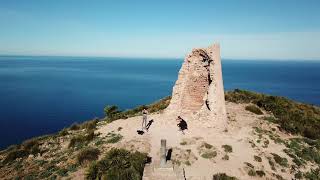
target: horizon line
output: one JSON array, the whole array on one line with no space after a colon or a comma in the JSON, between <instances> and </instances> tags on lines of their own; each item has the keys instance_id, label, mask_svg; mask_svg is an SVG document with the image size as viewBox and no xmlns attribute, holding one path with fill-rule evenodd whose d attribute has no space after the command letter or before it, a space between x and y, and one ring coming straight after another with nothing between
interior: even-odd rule
<instances>
[{"instance_id":1,"label":"horizon line","mask_svg":"<svg viewBox=\"0 0 320 180\"><path fill-rule=\"evenodd\" d=\"M102 56L96 55L43 55L35 54L31 55L25 54L0 54L0 57L52 57L81 58L119 58L138 59L153 59L172 60L181 60L185 59L186 56L176 57L166 57L168 56L163 57L145 56L108 56L100 55ZM238 57L240 58L230 57L222 57L221 55L221 59L224 60L240 60L259 61L320 61L320 59L307 59L299 58L301 59L295 58L255 58L251 57L246 58Z\"/></svg>"}]
</instances>

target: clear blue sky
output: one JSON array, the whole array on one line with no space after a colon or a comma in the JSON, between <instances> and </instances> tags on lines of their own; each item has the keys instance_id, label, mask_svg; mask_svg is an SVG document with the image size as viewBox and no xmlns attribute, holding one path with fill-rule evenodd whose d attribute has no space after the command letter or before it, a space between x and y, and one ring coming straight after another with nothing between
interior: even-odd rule
<instances>
[{"instance_id":1,"label":"clear blue sky","mask_svg":"<svg viewBox=\"0 0 320 180\"><path fill-rule=\"evenodd\" d=\"M77 0L0 0L0 54L27 55L62 55L85 56L114 56L137 57L182 57L194 47L205 47L214 42L220 42L222 50L222 56L226 58L249 59L320 59L320 0L314 0L196 0L140 0L89 0L85 1Z\"/></svg>"}]
</instances>

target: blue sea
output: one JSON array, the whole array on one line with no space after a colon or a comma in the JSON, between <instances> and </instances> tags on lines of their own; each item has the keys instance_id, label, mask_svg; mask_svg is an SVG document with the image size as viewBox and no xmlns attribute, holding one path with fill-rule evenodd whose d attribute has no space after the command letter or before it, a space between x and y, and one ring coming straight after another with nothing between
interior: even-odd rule
<instances>
[{"instance_id":1,"label":"blue sea","mask_svg":"<svg viewBox=\"0 0 320 180\"><path fill-rule=\"evenodd\" d=\"M12 144L19 143L34 136L53 133L76 122L80 122L94 118L103 116L103 108L107 105L117 105L123 110L135 107L139 105L151 103L163 97L170 95L183 59L147 59L76 57L40 57L18 56L0 56L0 124L1 128L0 135L0 149ZM237 88L255 91L274 95L283 96L305 103L320 105L320 61L301 61L235 60L222 59L225 91Z\"/></svg>"}]
</instances>

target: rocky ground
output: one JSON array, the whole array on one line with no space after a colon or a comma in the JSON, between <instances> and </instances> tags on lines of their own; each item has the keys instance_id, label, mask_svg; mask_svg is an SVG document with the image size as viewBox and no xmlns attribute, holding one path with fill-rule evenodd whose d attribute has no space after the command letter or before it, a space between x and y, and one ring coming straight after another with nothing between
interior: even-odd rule
<instances>
[{"instance_id":1,"label":"rocky ground","mask_svg":"<svg viewBox=\"0 0 320 180\"><path fill-rule=\"evenodd\" d=\"M272 114L265 111L260 116L245 109L248 104L239 104L227 102L228 125L227 130L221 130L214 127L207 127L196 119L191 117L184 117L188 124L189 129L183 134L177 129L175 117L163 112L157 112L149 115L148 119L153 121L149 130L142 135L138 134L136 130L141 130L141 116L137 116L126 119L117 120L110 123L98 122L95 130L89 123L61 131L58 135L47 136L27 141L19 146L13 146L1 152L0 157L1 162L0 171L0 179L56 179L85 179L86 170L89 163L101 157L112 148L122 148L132 151L146 152L152 159L152 163L158 163L161 139L167 139L167 148L172 150L171 160L175 169L184 172L186 179L212 179L213 174L222 173L241 179L295 179L312 177L318 179L316 169L320 167L314 159L308 156L319 155L319 150L305 138L291 135L281 130L278 125L272 122L274 118ZM90 147L100 150L97 157L83 161L79 160L79 153ZM29 153L27 157L20 154Z\"/></svg>"}]
</instances>

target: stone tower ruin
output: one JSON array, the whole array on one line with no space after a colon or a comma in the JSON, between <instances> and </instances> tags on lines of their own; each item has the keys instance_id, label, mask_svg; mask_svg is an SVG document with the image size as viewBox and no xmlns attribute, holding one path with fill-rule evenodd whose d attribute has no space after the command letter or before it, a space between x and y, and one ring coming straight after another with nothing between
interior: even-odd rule
<instances>
[{"instance_id":1,"label":"stone tower ruin","mask_svg":"<svg viewBox=\"0 0 320 180\"><path fill-rule=\"evenodd\" d=\"M226 124L226 112L224 92L222 73L220 54L220 48L219 44L214 44L207 48L193 49L191 53L185 58L179 73L178 78L173 89L172 98L166 112L173 112L178 115L184 116L191 115L202 121L206 121L212 124Z\"/></svg>"}]
</instances>

